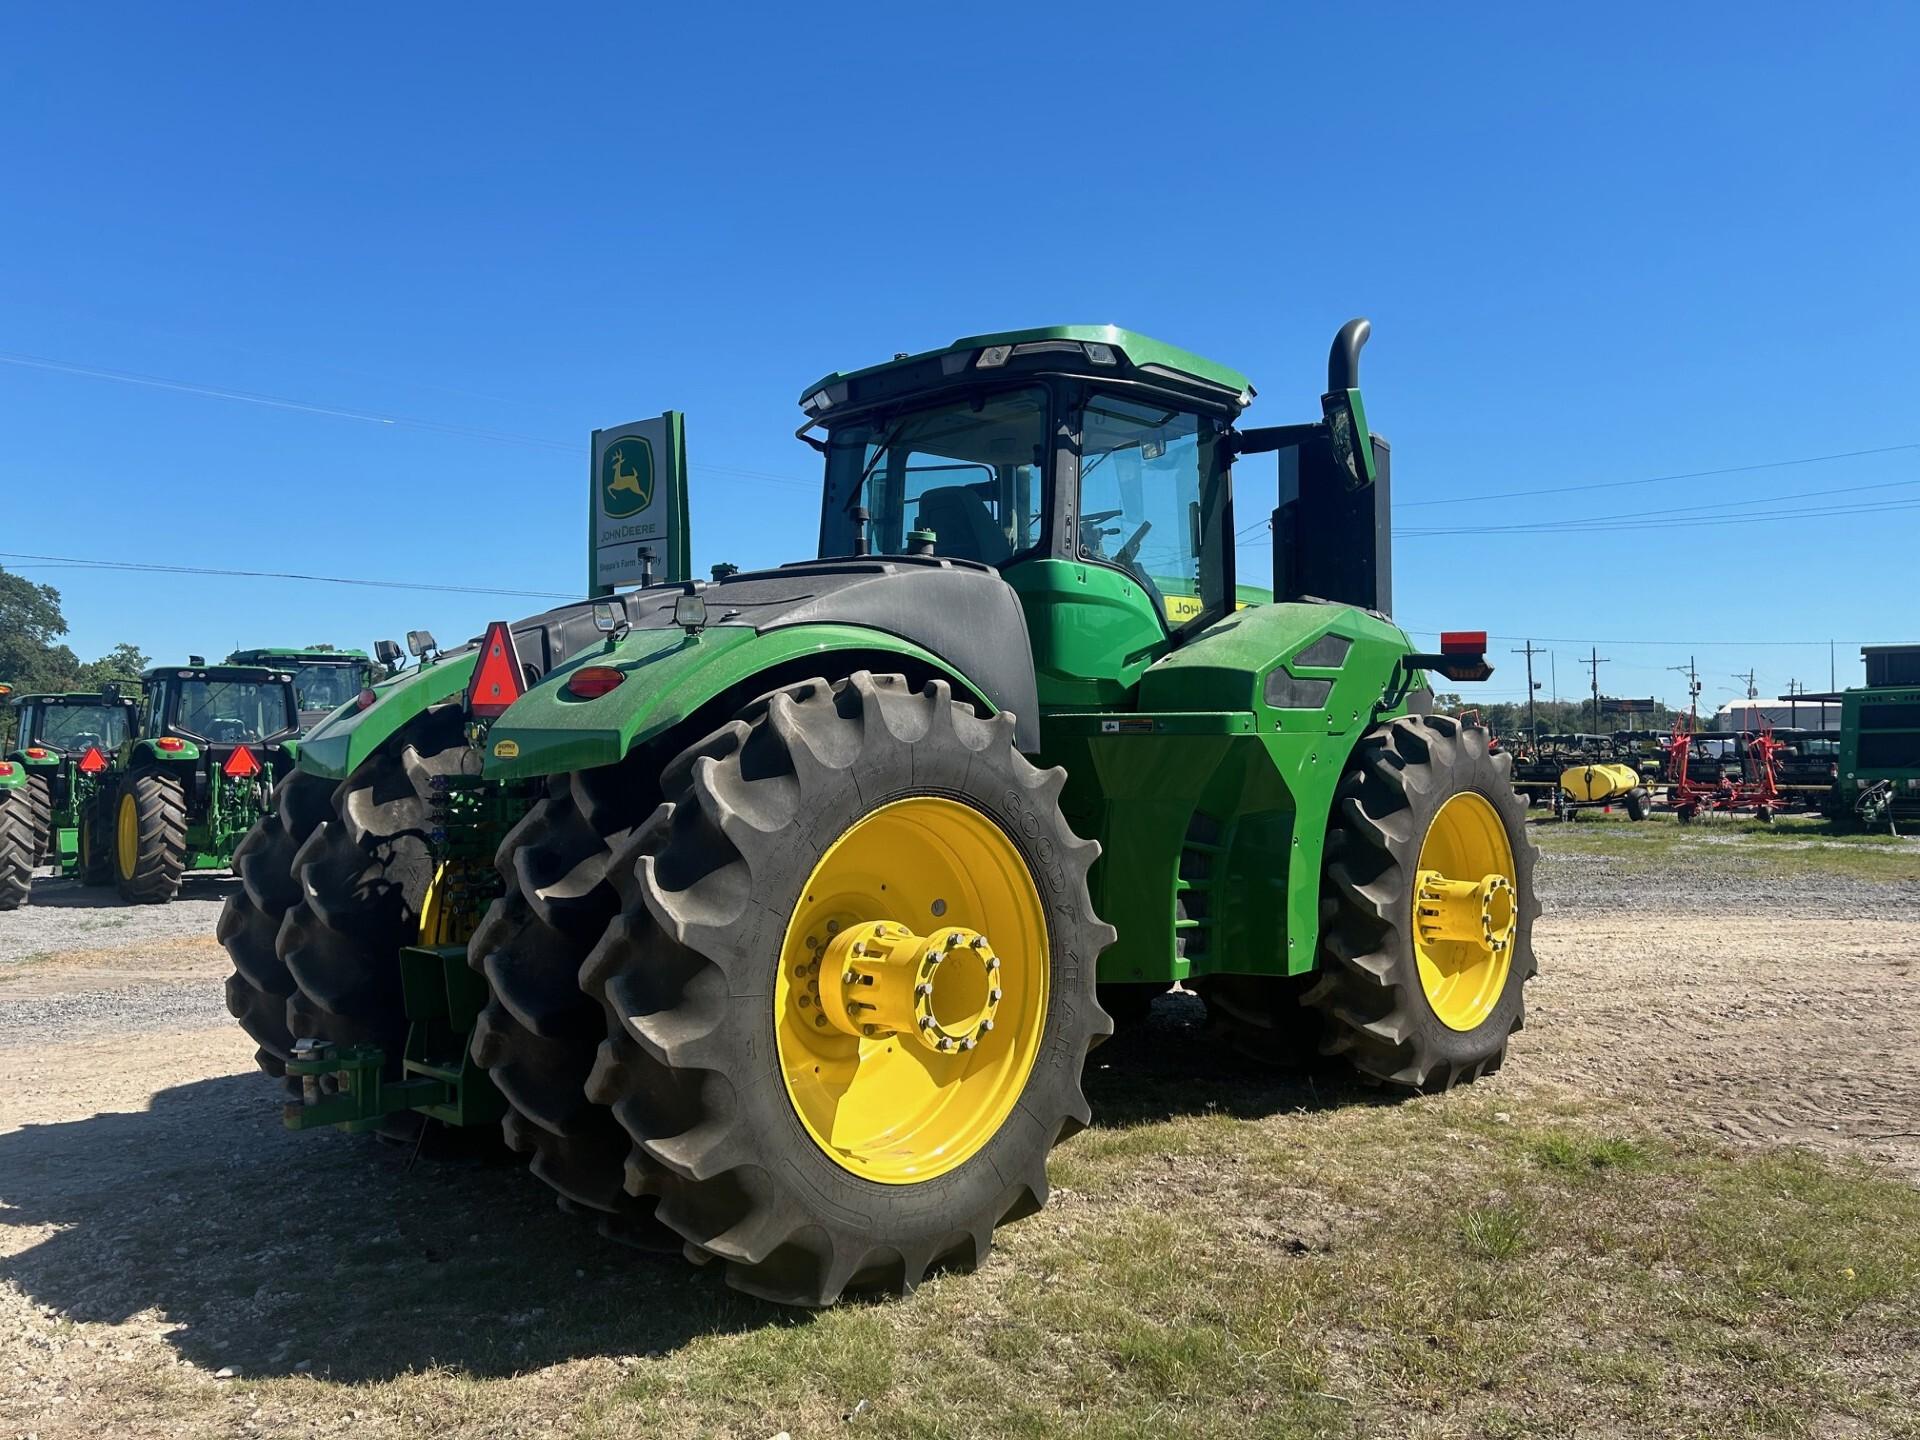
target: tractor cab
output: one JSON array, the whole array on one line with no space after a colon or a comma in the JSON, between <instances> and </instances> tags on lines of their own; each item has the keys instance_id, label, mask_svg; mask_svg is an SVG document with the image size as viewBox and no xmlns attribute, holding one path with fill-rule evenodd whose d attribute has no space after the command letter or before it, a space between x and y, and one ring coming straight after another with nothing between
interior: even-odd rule
<instances>
[{"instance_id":1,"label":"tractor cab","mask_svg":"<svg viewBox=\"0 0 1920 1440\"><path fill-rule=\"evenodd\" d=\"M1019 594L1028 624L1043 710L1114 703L1128 695L1145 667L1244 605L1281 596L1343 600L1386 609L1384 445L1367 435L1355 377L1366 322L1354 322L1337 339L1323 421L1247 432L1235 427L1256 392L1240 372L1115 326L1069 326L978 336L857 372L829 374L803 392L801 434L826 460L819 556L932 555L994 567ZM1241 586L1237 576L1232 466L1237 455L1281 451L1273 589Z\"/></svg>"},{"instance_id":2,"label":"tractor cab","mask_svg":"<svg viewBox=\"0 0 1920 1440\"><path fill-rule=\"evenodd\" d=\"M292 672L297 695L300 727L304 730L354 699L376 674L375 666L366 651L307 648L256 648L235 651L227 657L227 664L273 668Z\"/></svg>"},{"instance_id":3,"label":"tractor cab","mask_svg":"<svg viewBox=\"0 0 1920 1440\"><path fill-rule=\"evenodd\" d=\"M23 765L30 773L44 778L55 828L72 828L72 822L61 818L76 800L76 787L106 768L108 758L125 745L137 721L137 701L111 690L96 693L34 694L15 697L12 702L19 715L14 749L6 757Z\"/></svg>"},{"instance_id":4,"label":"tractor cab","mask_svg":"<svg viewBox=\"0 0 1920 1440\"><path fill-rule=\"evenodd\" d=\"M187 667L154 667L142 673L141 741L183 740L223 765L237 749L246 748L258 758L279 751L300 732L300 705L292 670L240 665L191 665Z\"/></svg>"}]
</instances>

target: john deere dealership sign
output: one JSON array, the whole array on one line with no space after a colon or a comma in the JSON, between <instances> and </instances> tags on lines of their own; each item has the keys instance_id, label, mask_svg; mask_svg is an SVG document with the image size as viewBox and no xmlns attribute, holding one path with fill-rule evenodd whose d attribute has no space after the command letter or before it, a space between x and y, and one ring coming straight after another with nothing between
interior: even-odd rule
<instances>
[{"instance_id":1,"label":"john deere dealership sign","mask_svg":"<svg viewBox=\"0 0 1920 1440\"><path fill-rule=\"evenodd\" d=\"M684 415L669 411L658 418L595 431L592 438L592 490L589 592L606 595L617 586L642 584L650 568L654 582L686 580L690 575L687 511Z\"/></svg>"}]
</instances>

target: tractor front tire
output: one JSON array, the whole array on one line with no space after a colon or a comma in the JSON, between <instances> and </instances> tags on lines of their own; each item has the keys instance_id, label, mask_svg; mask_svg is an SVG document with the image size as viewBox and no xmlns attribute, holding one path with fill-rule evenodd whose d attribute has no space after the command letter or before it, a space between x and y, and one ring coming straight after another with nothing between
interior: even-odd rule
<instances>
[{"instance_id":1,"label":"tractor front tire","mask_svg":"<svg viewBox=\"0 0 1920 1440\"><path fill-rule=\"evenodd\" d=\"M623 908L587 961L580 979L604 1006L608 1031L588 1088L631 1136L626 1188L658 1197L658 1215L697 1260L719 1259L736 1289L784 1304L822 1307L849 1291L908 1292L935 1266L976 1266L989 1252L995 1227L1044 1205L1048 1150L1091 1119L1081 1080L1088 1049L1112 1027L1095 1000L1096 959L1115 933L1093 914L1086 878L1099 846L1074 834L1058 807L1065 772L1036 770L1015 748L1011 715L984 719L937 680L915 694L902 676L859 673L837 683L818 678L771 693L676 759L662 775L664 802L615 862Z\"/></svg>"},{"instance_id":2,"label":"tractor front tire","mask_svg":"<svg viewBox=\"0 0 1920 1440\"><path fill-rule=\"evenodd\" d=\"M31 887L36 842L32 827L29 792L24 787L0 790L0 912L10 911L27 902Z\"/></svg>"},{"instance_id":3,"label":"tractor front tire","mask_svg":"<svg viewBox=\"0 0 1920 1440\"><path fill-rule=\"evenodd\" d=\"M168 904L179 892L185 868L187 818L184 790L176 778L155 770L134 772L121 786L114 800L112 842L113 874L122 898L130 903Z\"/></svg>"},{"instance_id":4,"label":"tractor front tire","mask_svg":"<svg viewBox=\"0 0 1920 1440\"><path fill-rule=\"evenodd\" d=\"M271 811L248 832L234 852L233 868L243 887L225 900L216 934L235 968L226 985L227 1008L259 1046L255 1057L262 1070L275 1077L283 1077L294 1039L288 1027L287 1004L297 986L276 948L283 917L303 898L293 864L301 846L331 813L335 781L295 769L275 789Z\"/></svg>"},{"instance_id":5,"label":"tractor front tire","mask_svg":"<svg viewBox=\"0 0 1920 1440\"><path fill-rule=\"evenodd\" d=\"M1496 1070L1504 1059L1509 1035L1523 1025L1523 987L1535 971L1530 928L1540 909L1532 888L1536 853L1510 782L1510 757L1487 749L1484 735L1438 715L1405 717L1376 726L1355 748L1336 794L1323 869L1320 978L1302 999L1324 1019L1326 1053L1343 1056L1364 1080L1416 1091L1442 1090Z\"/></svg>"}]
</instances>

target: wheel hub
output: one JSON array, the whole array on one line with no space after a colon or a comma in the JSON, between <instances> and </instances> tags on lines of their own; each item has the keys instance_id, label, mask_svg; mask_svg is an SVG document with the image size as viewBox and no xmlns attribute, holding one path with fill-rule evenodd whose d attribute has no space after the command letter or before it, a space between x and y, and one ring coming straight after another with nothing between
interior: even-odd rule
<instances>
[{"instance_id":1,"label":"wheel hub","mask_svg":"<svg viewBox=\"0 0 1920 1440\"><path fill-rule=\"evenodd\" d=\"M1517 916L1513 884L1505 875L1490 874L1477 881L1449 879L1436 870L1422 870L1417 876L1416 923L1422 943L1431 944L1440 941L1467 941L1498 957L1512 945Z\"/></svg>"},{"instance_id":2,"label":"wheel hub","mask_svg":"<svg viewBox=\"0 0 1920 1440\"><path fill-rule=\"evenodd\" d=\"M826 945L819 966L819 1004L828 1024L845 1034L865 1038L898 1033L935 1052L971 1051L991 1032L1002 993L999 974L1001 962L982 933L959 926L944 927L923 938L904 924L875 920L840 930Z\"/></svg>"}]
</instances>

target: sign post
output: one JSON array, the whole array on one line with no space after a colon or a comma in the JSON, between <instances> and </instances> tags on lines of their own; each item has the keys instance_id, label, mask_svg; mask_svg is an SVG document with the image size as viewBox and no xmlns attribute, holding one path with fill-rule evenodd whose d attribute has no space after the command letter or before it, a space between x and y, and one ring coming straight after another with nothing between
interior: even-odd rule
<instances>
[{"instance_id":1,"label":"sign post","mask_svg":"<svg viewBox=\"0 0 1920 1440\"><path fill-rule=\"evenodd\" d=\"M669 411L654 419L594 431L591 439L589 566L588 594L599 597L611 594L619 585L685 581L691 578L684 413Z\"/></svg>"}]
</instances>

